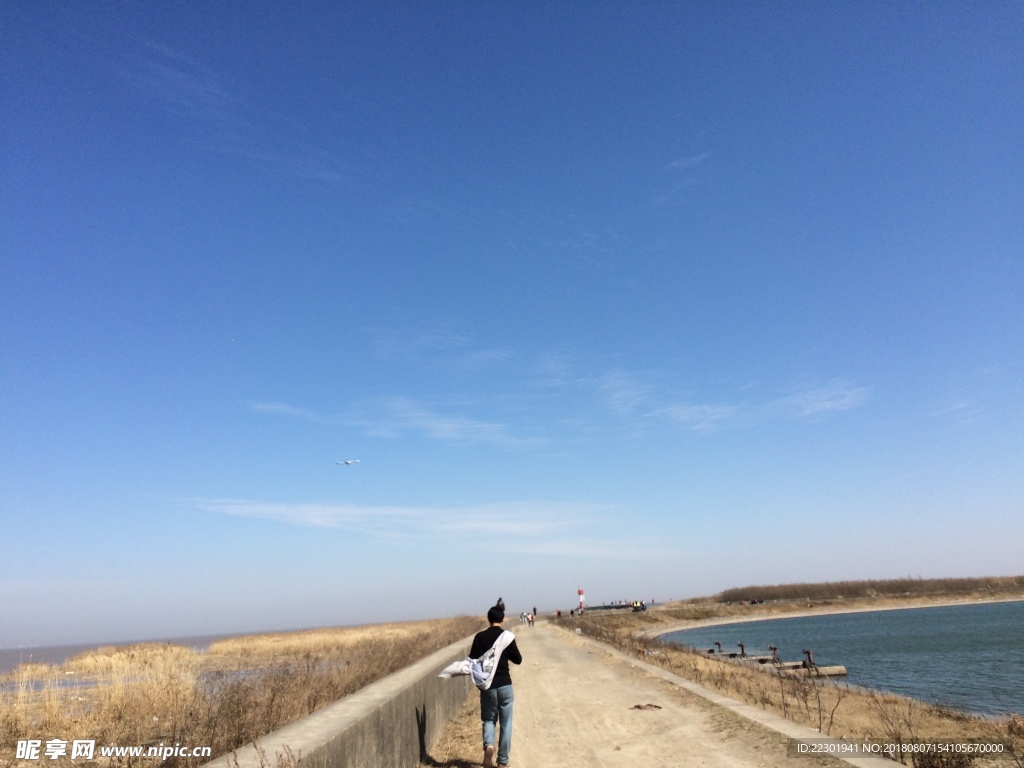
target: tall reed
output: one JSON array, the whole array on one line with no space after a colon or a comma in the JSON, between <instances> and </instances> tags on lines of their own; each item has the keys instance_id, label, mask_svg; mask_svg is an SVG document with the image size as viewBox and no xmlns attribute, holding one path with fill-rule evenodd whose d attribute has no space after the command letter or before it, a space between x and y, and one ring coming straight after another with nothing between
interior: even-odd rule
<instances>
[{"instance_id":1,"label":"tall reed","mask_svg":"<svg viewBox=\"0 0 1024 768\"><path fill-rule=\"evenodd\" d=\"M0 701L0 762L15 754L16 741L24 739L95 739L97 745L130 746L179 743L191 747L210 746L215 756L252 741L365 686L481 628L480 619L461 617L453 619L240 638L215 644L205 653L165 643L100 649L73 658L60 667L24 666L4 676ZM115 766L154 765L158 760L126 757L110 761ZM203 761L199 759L169 758L166 766L193 766Z\"/></svg>"}]
</instances>

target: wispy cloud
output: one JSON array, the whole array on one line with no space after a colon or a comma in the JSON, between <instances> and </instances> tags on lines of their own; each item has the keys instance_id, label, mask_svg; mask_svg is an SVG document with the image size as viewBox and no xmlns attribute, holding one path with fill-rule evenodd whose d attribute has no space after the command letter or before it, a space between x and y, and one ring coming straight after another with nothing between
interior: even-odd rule
<instances>
[{"instance_id":1,"label":"wispy cloud","mask_svg":"<svg viewBox=\"0 0 1024 768\"><path fill-rule=\"evenodd\" d=\"M425 355L445 354L464 349L471 344L471 339L467 334L440 327L427 330L412 331L387 327L369 327L365 332L369 336L373 350L378 357L388 360L404 361L410 359L418 359Z\"/></svg>"},{"instance_id":2,"label":"wispy cloud","mask_svg":"<svg viewBox=\"0 0 1024 768\"><path fill-rule=\"evenodd\" d=\"M652 415L666 417L671 421L698 432L712 433L726 426L741 423L756 423L771 419L788 418L811 419L860 407L869 399L870 389L840 380L836 380L823 385L807 387L793 392L783 397L760 402L728 403L698 403L686 402L673 404L653 411Z\"/></svg>"},{"instance_id":3,"label":"wispy cloud","mask_svg":"<svg viewBox=\"0 0 1024 768\"><path fill-rule=\"evenodd\" d=\"M677 170L683 170L693 168L702 163L708 156L708 152L704 152L697 155L677 159L668 163L667 168Z\"/></svg>"},{"instance_id":4,"label":"wispy cloud","mask_svg":"<svg viewBox=\"0 0 1024 768\"><path fill-rule=\"evenodd\" d=\"M514 353L508 349L482 347L474 342L471 336L442 327L413 332L384 327L366 328L375 356L388 361L414 365L450 368L455 367L465 370L476 370L489 369L514 357Z\"/></svg>"},{"instance_id":5,"label":"wispy cloud","mask_svg":"<svg viewBox=\"0 0 1024 768\"><path fill-rule=\"evenodd\" d=\"M329 183L353 183L352 177L341 169L337 159L305 138L306 132L292 120L276 115L264 105L256 105L238 85L192 58L163 44L144 42L144 51L130 61L121 77L152 105L187 122L193 130L193 142L209 151L242 157L301 178Z\"/></svg>"},{"instance_id":6,"label":"wispy cloud","mask_svg":"<svg viewBox=\"0 0 1024 768\"><path fill-rule=\"evenodd\" d=\"M564 355L556 354L550 354L542 357L536 364L532 384L543 389L556 390L566 388L574 385L578 378L573 359Z\"/></svg>"},{"instance_id":7,"label":"wispy cloud","mask_svg":"<svg viewBox=\"0 0 1024 768\"><path fill-rule=\"evenodd\" d=\"M360 426L370 435L392 437L405 433L416 433L431 439L460 444L484 443L509 447L526 447L538 444L540 440L515 434L508 424L496 421L483 421L456 414L442 413L411 398L397 397L375 401L367 406L367 414L351 421Z\"/></svg>"},{"instance_id":8,"label":"wispy cloud","mask_svg":"<svg viewBox=\"0 0 1024 768\"><path fill-rule=\"evenodd\" d=\"M586 269L597 267L604 269L615 266L619 261L619 253L614 244L614 234L607 228L600 230L588 227L581 229L576 223L570 232L560 239L559 246L567 253L571 253L582 267Z\"/></svg>"},{"instance_id":9,"label":"wispy cloud","mask_svg":"<svg viewBox=\"0 0 1024 768\"><path fill-rule=\"evenodd\" d=\"M946 406L933 410L928 413L929 416L942 416L952 414L961 414L975 410L975 406L972 401L962 400Z\"/></svg>"},{"instance_id":10,"label":"wispy cloud","mask_svg":"<svg viewBox=\"0 0 1024 768\"><path fill-rule=\"evenodd\" d=\"M273 521L294 526L343 530L381 538L420 539L449 542L476 542L500 537L503 549L525 553L626 558L650 555L658 549L653 542L602 535L579 536L579 531L589 528L599 530L613 508L607 505L558 502L505 502L458 506L368 506L337 504L281 503L232 499L210 499L193 502L202 511L239 517Z\"/></svg>"},{"instance_id":11,"label":"wispy cloud","mask_svg":"<svg viewBox=\"0 0 1024 768\"><path fill-rule=\"evenodd\" d=\"M758 396L755 386L745 384L717 399L681 396L672 383L677 377L665 370L636 373L618 368L595 375L581 375L575 361L561 357L543 359L519 382L502 380L508 390L496 393L491 382L489 391L464 397L420 398L405 395L367 398L350 404L340 413L325 413L283 402L259 402L248 405L252 412L302 420L322 425L355 428L370 436L393 440L410 436L456 445L476 445L515 449L543 447L557 450L559 441L567 444L602 430L626 430L636 435L665 426L706 434L783 419L817 421L862 407L870 398L871 388L840 378L790 389L780 394ZM442 335L422 342L432 348L462 345L461 338ZM550 414L558 412L556 428Z\"/></svg>"},{"instance_id":12,"label":"wispy cloud","mask_svg":"<svg viewBox=\"0 0 1024 768\"><path fill-rule=\"evenodd\" d=\"M659 206L679 202L683 202L686 198L686 193L698 185L697 179L693 178L686 178L674 182L669 185L656 194L654 198L654 203Z\"/></svg>"},{"instance_id":13,"label":"wispy cloud","mask_svg":"<svg viewBox=\"0 0 1024 768\"><path fill-rule=\"evenodd\" d=\"M749 425L775 419L811 419L860 407L870 398L870 388L839 379L791 390L781 397L758 398L751 385L740 386L735 394L742 394L742 399L696 400L692 398L678 399L662 382L671 375L664 372L651 376L638 376L619 369L606 374L582 381L603 399L611 413L628 421L633 428L643 428L659 421L666 422L694 431L710 434L728 426L734 427L742 423Z\"/></svg>"},{"instance_id":14,"label":"wispy cloud","mask_svg":"<svg viewBox=\"0 0 1024 768\"><path fill-rule=\"evenodd\" d=\"M207 511L236 516L270 520L304 527L333 528L372 532L384 532L401 529L422 516L422 511L410 508L394 507L361 507L357 506L301 503L290 504L259 502L248 500L214 500L200 501L197 508Z\"/></svg>"},{"instance_id":15,"label":"wispy cloud","mask_svg":"<svg viewBox=\"0 0 1024 768\"><path fill-rule=\"evenodd\" d=\"M692 191L698 184L698 179L694 171L708 159L709 153L703 152L696 155L679 158L668 163L664 169L669 177L667 181L660 185L653 195L653 201L656 206L672 205L687 202Z\"/></svg>"},{"instance_id":16,"label":"wispy cloud","mask_svg":"<svg viewBox=\"0 0 1024 768\"><path fill-rule=\"evenodd\" d=\"M335 417L324 416L308 409L302 408L279 402L263 402L250 404L250 409L255 412L279 415L321 423L332 423L336 421Z\"/></svg>"},{"instance_id":17,"label":"wispy cloud","mask_svg":"<svg viewBox=\"0 0 1024 768\"><path fill-rule=\"evenodd\" d=\"M717 431L726 421L736 418L740 412L740 407L736 405L724 404L700 404L678 403L654 411L651 415L667 417L671 421L679 424L695 431L709 433Z\"/></svg>"},{"instance_id":18,"label":"wispy cloud","mask_svg":"<svg viewBox=\"0 0 1024 768\"><path fill-rule=\"evenodd\" d=\"M543 443L540 438L519 434L508 424L498 421L485 421L450 412L446 413L409 397L392 397L367 400L341 414L328 414L280 402L265 402L251 403L247 406L252 412L286 417L324 425L356 427L369 436L392 438L413 434L434 440L455 444L488 444L511 448L531 447Z\"/></svg>"},{"instance_id":19,"label":"wispy cloud","mask_svg":"<svg viewBox=\"0 0 1024 768\"><path fill-rule=\"evenodd\" d=\"M598 389L614 413L625 415L634 413L651 398L653 389L650 385L623 371L614 371L595 378L595 382Z\"/></svg>"},{"instance_id":20,"label":"wispy cloud","mask_svg":"<svg viewBox=\"0 0 1024 768\"><path fill-rule=\"evenodd\" d=\"M564 557L599 557L606 560L647 559L669 556L677 558L677 552L666 547L664 541L651 537L618 536L607 538L588 536L581 536L575 533L565 532L561 535L527 541L513 542L510 548L516 551L529 554Z\"/></svg>"},{"instance_id":21,"label":"wispy cloud","mask_svg":"<svg viewBox=\"0 0 1024 768\"><path fill-rule=\"evenodd\" d=\"M851 384L842 380L835 380L824 385L812 387L796 392L780 400L800 416L815 416L832 412L849 410L860 406L868 399L870 392L868 388Z\"/></svg>"},{"instance_id":22,"label":"wispy cloud","mask_svg":"<svg viewBox=\"0 0 1024 768\"><path fill-rule=\"evenodd\" d=\"M982 408L975 401L964 399L933 410L927 413L928 417L946 419L959 426L968 426L976 424L979 416L982 412Z\"/></svg>"}]
</instances>

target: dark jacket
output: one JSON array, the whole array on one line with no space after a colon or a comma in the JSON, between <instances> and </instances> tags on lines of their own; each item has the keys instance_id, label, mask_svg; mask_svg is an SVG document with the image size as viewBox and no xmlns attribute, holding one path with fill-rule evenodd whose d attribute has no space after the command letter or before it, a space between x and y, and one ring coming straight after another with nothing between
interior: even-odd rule
<instances>
[{"instance_id":1,"label":"dark jacket","mask_svg":"<svg viewBox=\"0 0 1024 768\"><path fill-rule=\"evenodd\" d=\"M492 689L512 684L508 663L522 664L522 657L514 639L505 649L500 656L499 661L491 687ZM475 659L479 658L491 648L504 630L499 626L492 626L476 634L469 654L470 658Z\"/></svg>"}]
</instances>

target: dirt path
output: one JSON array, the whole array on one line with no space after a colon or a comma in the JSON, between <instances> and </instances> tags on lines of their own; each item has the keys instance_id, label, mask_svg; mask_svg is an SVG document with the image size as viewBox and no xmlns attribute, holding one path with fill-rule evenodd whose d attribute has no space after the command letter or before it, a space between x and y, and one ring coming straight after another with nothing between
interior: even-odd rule
<instances>
[{"instance_id":1,"label":"dirt path","mask_svg":"<svg viewBox=\"0 0 1024 768\"><path fill-rule=\"evenodd\" d=\"M816 768L845 765L837 761L786 757L787 738L668 682L582 638L539 623L534 629L511 624L524 658L522 666L512 668L515 697L512 761L515 768L559 768L563 766L646 767L656 768L713 766L727 768Z\"/></svg>"}]
</instances>

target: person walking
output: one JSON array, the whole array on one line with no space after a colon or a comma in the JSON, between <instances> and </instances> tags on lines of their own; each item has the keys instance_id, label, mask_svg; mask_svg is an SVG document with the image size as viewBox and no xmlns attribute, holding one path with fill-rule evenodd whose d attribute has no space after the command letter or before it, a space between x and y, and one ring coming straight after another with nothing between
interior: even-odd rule
<instances>
[{"instance_id":1,"label":"person walking","mask_svg":"<svg viewBox=\"0 0 1024 768\"><path fill-rule=\"evenodd\" d=\"M497 744L497 768L508 768L511 745L513 710L513 689L508 663L521 664L522 658L513 636L502 651L489 688L480 692L480 700L484 756L483 765L487 768L494 768L495 742L495 729L497 725L500 735ZM469 655L470 659L479 659L491 649L506 630L501 629L504 618L504 608L497 605L488 610L487 617L490 626L475 636Z\"/></svg>"}]
</instances>

